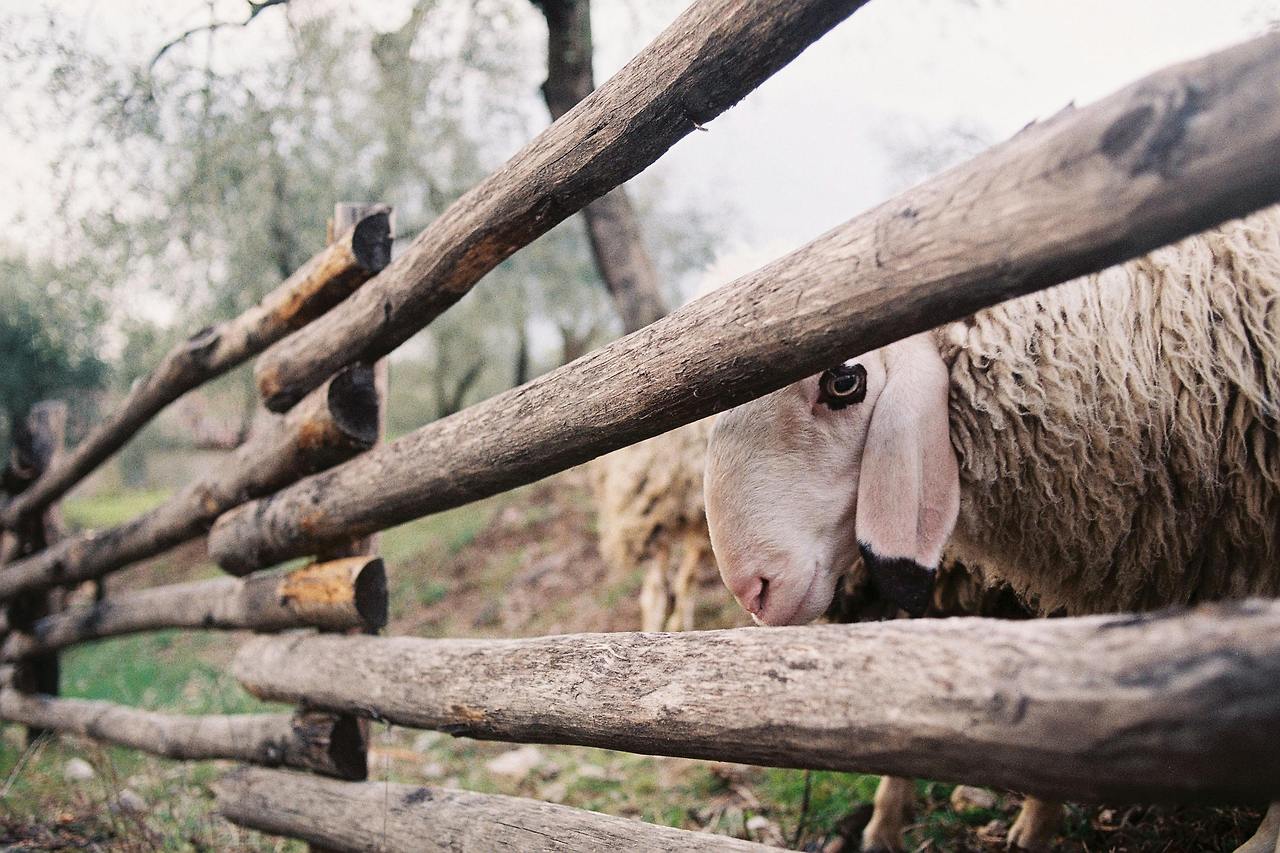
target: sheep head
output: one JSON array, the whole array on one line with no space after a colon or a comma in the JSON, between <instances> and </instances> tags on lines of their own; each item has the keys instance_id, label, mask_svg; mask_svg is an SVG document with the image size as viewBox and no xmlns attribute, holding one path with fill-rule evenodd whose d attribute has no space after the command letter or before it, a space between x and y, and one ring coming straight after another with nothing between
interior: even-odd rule
<instances>
[{"instance_id":1,"label":"sheep head","mask_svg":"<svg viewBox=\"0 0 1280 853\"><path fill-rule=\"evenodd\" d=\"M839 576L858 548L880 593L913 615L920 615L927 604L942 550L954 527L959 509L958 465L948 428L948 372L931 338L924 333L861 356L720 415L709 442L704 491L712 544L724 582L742 605L762 624L798 624L820 616L831 602Z\"/></svg>"}]
</instances>

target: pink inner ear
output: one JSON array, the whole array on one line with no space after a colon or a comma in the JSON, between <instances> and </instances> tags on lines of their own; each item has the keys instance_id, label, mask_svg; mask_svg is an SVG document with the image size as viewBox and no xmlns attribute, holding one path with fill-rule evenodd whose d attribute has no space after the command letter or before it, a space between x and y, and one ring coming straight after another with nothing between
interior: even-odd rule
<instances>
[{"instance_id":1,"label":"pink inner ear","mask_svg":"<svg viewBox=\"0 0 1280 853\"><path fill-rule=\"evenodd\" d=\"M950 441L948 414L949 375L929 335L917 335L885 349L886 382L873 411L861 462L856 523L858 540L882 560L908 560L925 569L935 568L953 529L959 509L958 464Z\"/></svg>"}]
</instances>

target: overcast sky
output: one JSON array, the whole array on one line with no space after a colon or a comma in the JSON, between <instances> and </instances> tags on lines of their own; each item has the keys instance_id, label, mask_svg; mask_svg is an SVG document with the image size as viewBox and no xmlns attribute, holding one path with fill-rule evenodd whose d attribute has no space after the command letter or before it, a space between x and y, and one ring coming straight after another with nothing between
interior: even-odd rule
<instances>
[{"instance_id":1,"label":"overcast sky","mask_svg":"<svg viewBox=\"0 0 1280 853\"><path fill-rule=\"evenodd\" d=\"M1161 66L1200 55L1263 32L1280 17L1280 0L874 0L702 133L692 133L639 180L660 180L664 191L699 195L701 206L720 212L733 235L754 245L791 246L811 238L901 189L904 177L891 158L895 148L944 135L955 126L995 142L1070 102L1086 104ZM61 0L55 8L90 40L107 40L135 58L148 55L164 37L208 18L206 0ZM603 80L640 49L687 4L668 0L595 0L598 79ZM41 205L48 183L43 153L0 139L0 181L11 211L21 204ZM357 11L389 29L400 23L408 6L404 0L357 4L347 0L294 0L310 4L314 14ZM279 19L226 35L241 40L241 57L268 50L282 32ZM544 29L530 6L528 20L530 104L536 104ZM10 25L41 10L29 0L0 0L0 19ZM241 0L216 0L229 17L244 13Z\"/></svg>"}]
</instances>

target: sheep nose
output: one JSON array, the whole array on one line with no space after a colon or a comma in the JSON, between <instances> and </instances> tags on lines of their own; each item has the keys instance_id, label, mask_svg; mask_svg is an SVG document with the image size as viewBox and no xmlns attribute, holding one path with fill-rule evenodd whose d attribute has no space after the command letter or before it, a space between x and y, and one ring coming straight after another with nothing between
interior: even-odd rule
<instances>
[{"instance_id":1,"label":"sheep nose","mask_svg":"<svg viewBox=\"0 0 1280 853\"><path fill-rule=\"evenodd\" d=\"M736 584L732 590L735 597L750 614L757 615L763 611L769 586L769 579L759 576L748 577L745 582Z\"/></svg>"}]
</instances>

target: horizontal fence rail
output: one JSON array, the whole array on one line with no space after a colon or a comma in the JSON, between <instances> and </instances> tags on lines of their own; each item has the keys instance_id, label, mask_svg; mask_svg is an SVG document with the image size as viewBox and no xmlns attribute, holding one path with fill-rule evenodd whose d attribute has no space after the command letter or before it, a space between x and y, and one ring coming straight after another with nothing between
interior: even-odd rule
<instances>
[{"instance_id":1,"label":"horizontal fence rail","mask_svg":"<svg viewBox=\"0 0 1280 853\"><path fill-rule=\"evenodd\" d=\"M31 486L4 507L0 517L4 527L12 529L22 517L41 511L115 453L158 412L187 392L237 366L333 307L389 263L391 244L389 208L380 208L365 216L337 240L320 252L256 305L236 318L200 331L168 352L156 369L136 382L122 404ZM329 377L327 373L313 387Z\"/></svg>"},{"instance_id":2,"label":"horizontal fence rail","mask_svg":"<svg viewBox=\"0 0 1280 853\"><path fill-rule=\"evenodd\" d=\"M840 360L1009 298L1094 272L1280 199L1280 34L1272 34L1188 63L1160 71L1089 107L1062 112L973 160L914 188L781 259L641 330L536 380L418 430L361 457L222 516L211 531L210 552L223 568L239 574L319 550L350 535L361 535L512 488L777 389ZM384 279L361 291L343 311L313 325L272 358L312 359L298 349L311 340L342 357L343 324L363 322L367 301L386 296L390 317L409 291L391 296ZM375 343L361 332L359 352L388 350L404 338L394 320ZM585 116L608 100L589 101L565 118ZM522 173L507 170L502 179L515 182Z\"/></svg>"},{"instance_id":3,"label":"horizontal fence rail","mask_svg":"<svg viewBox=\"0 0 1280 853\"><path fill-rule=\"evenodd\" d=\"M386 571L381 558L357 557L310 565L284 574L261 574L245 579L224 577L151 588L111 596L94 604L69 608L36 621L29 632L11 633L0 647L0 660L13 661L96 639L164 628L213 629L247 629L265 633L310 626L332 631L359 629L367 632L383 627L387 619Z\"/></svg>"},{"instance_id":4,"label":"horizontal fence rail","mask_svg":"<svg viewBox=\"0 0 1280 853\"><path fill-rule=\"evenodd\" d=\"M229 774L215 785L219 811L233 822L257 830L299 838L333 851L400 853L515 850L524 853L550 853L614 851L670 851L680 853L699 851L766 851L772 848L734 838L688 831L523 798L403 784L338 782L299 774L245 768Z\"/></svg>"},{"instance_id":5,"label":"horizontal fence rail","mask_svg":"<svg viewBox=\"0 0 1280 853\"><path fill-rule=\"evenodd\" d=\"M372 447L376 443L380 409L371 367L357 364L342 371L284 416L278 416L238 448L231 457L157 508L123 524L103 531L92 530L75 535L29 557L5 566L0 573L0 600L22 592L98 578L204 534L222 512L248 499L271 492L305 475L328 467Z\"/></svg>"},{"instance_id":6,"label":"horizontal fence rail","mask_svg":"<svg viewBox=\"0 0 1280 853\"><path fill-rule=\"evenodd\" d=\"M256 364L257 381L267 407L277 411L286 409L342 365L386 355L445 310L502 261L587 204L647 168L680 139L733 105L863 4L866 0L698 0L619 72L516 154L508 163L449 207L369 286L293 340L276 345Z\"/></svg>"},{"instance_id":7,"label":"horizontal fence rail","mask_svg":"<svg viewBox=\"0 0 1280 853\"><path fill-rule=\"evenodd\" d=\"M60 698L22 693L7 687L0 687L0 718L45 730L71 733L173 759L184 760L228 759L274 767L283 765L350 779L365 779L368 773L364 749L334 749L334 745L345 745L360 737L360 721L348 716L320 713L183 716L145 711L102 701Z\"/></svg>"},{"instance_id":8,"label":"horizontal fence rail","mask_svg":"<svg viewBox=\"0 0 1280 853\"><path fill-rule=\"evenodd\" d=\"M677 634L584 634L524 640L444 640L315 636L254 639L240 649L232 668L254 695L477 738L524 742L575 744L644 753L779 766L881 773L992 785L1060 799L1154 802L1195 800L1264 801L1280 798L1280 741L1274 737L1280 711L1280 602L1248 602L1145 617L1117 616L1015 622L972 618L796 628L723 630Z\"/></svg>"}]
</instances>

